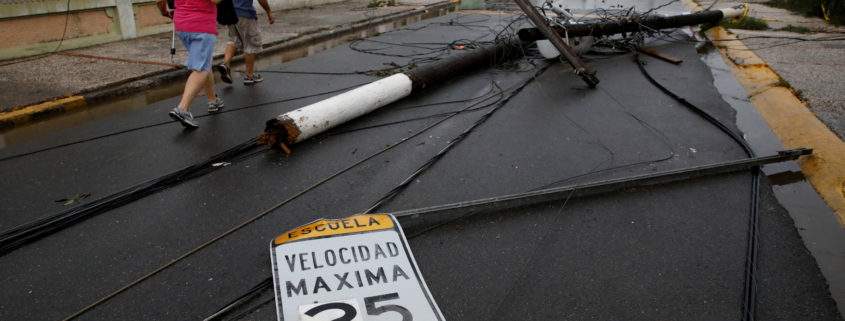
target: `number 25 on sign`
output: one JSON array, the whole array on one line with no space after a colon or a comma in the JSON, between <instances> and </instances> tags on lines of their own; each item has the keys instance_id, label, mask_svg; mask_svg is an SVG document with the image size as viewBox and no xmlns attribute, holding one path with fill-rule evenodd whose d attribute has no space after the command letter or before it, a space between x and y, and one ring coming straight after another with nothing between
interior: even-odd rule
<instances>
[{"instance_id":1,"label":"number 25 on sign","mask_svg":"<svg viewBox=\"0 0 845 321\"><path fill-rule=\"evenodd\" d=\"M320 321L324 320L339 321L356 321L363 320L360 313L355 300L344 301L300 306L300 313L303 317L303 321ZM398 313L394 319L404 321L410 321L414 320L413 315L408 309L400 305L390 304L386 304L377 307L376 304L381 301L385 301L394 300L399 298L398 293L392 293L364 298L366 314L372 316L378 316L390 311ZM333 311L334 313L325 312L328 318L317 318L323 311Z\"/></svg>"},{"instance_id":2,"label":"number 25 on sign","mask_svg":"<svg viewBox=\"0 0 845 321\"><path fill-rule=\"evenodd\" d=\"M390 214L363 214L335 220L321 219L281 234L273 240L271 253L278 320L285 321L445 321L428 289L410 250L406 239L396 219Z\"/></svg>"}]
</instances>

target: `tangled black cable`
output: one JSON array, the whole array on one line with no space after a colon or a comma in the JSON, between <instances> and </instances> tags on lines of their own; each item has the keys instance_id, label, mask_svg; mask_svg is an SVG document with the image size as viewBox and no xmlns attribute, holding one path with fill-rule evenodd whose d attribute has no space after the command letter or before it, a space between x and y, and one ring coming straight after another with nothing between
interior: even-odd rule
<instances>
[{"instance_id":1,"label":"tangled black cable","mask_svg":"<svg viewBox=\"0 0 845 321\"><path fill-rule=\"evenodd\" d=\"M813 38L806 38L787 36L767 36L760 35L756 36L737 37L736 40L730 39L710 39L711 42L729 42L738 40L759 39L772 39L785 40L785 42L767 45L753 46L740 46L720 45L720 47L728 48L734 50L748 51L755 50L762 50L804 43L821 42L826 42L845 41L845 37L833 36Z\"/></svg>"},{"instance_id":2,"label":"tangled black cable","mask_svg":"<svg viewBox=\"0 0 845 321\"><path fill-rule=\"evenodd\" d=\"M266 148L252 154L241 155L258 146L256 139L251 139L207 160L161 177L136 184L119 192L56 214L17 226L0 234L0 255L10 252L29 242L31 242L83 220L129 203L166 188L175 186L183 182L209 173L219 168L219 166L211 166L216 163L227 162L237 162L266 150ZM431 106L476 101L465 108L455 111L401 120L342 131L329 132L324 137L335 136L351 132L398 124L413 121L446 116L451 116L488 107L496 102L477 106L495 96L490 95L495 88L491 87L489 91L483 95L469 99L436 102L407 107L412 108L420 106Z\"/></svg>"},{"instance_id":3,"label":"tangled black cable","mask_svg":"<svg viewBox=\"0 0 845 321\"><path fill-rule=\"evenodd\" d=\"M148 181L137 184L114 194L105 197L56 214L17 226L0 234L0 255L16 249L22 245L69 226L84 219L121 206L144 197L162 189L174 186L189 178L194 178L208 173L210 165L235 156L246 151L245 149L257 147L257 141L253 139L213 157L209 160L188 167L182 170ZM167 121L124 130L78 141L63 144L27 153L15 155L2 159L0 161L24 156L48 150L103 138L142 129L158 126L172 122ZM219 113L224 113L262 106L278 102L317 96L348 89L359 85L352 86L331 91L267 102L226 110ZM373 128L433 117L446 116L442 121L467 110L397 121L387 124L381 124L367 127ZM424 104L429 106L438 104L453 103L454 101ZM207 114L196 117L204 117L212 115Z\"/></svg>"},{"instance_id":4,"label":"tangled black cable","mask_svg":"<svg viewBox=\"0 0 845 321\"><path fill-rule=\"evenodd\" d=\"M743 291L743 320L754 320L755 316L756 288L755 277L756 265L759 185L759 169L755 168L752 174L751 208L749 217L747 235L745 279ZM482 124L512 96L510 96L483 115L480 119L421 166L398 185L377 201L364 212L368 213L374 211L395 197L411 184L415 178L428 169L471 132ZM652 84L666 94L720 129L739 145L749 157L754 157L754 152L740 136L708 113L685 99L673 93L653 78L644 67L644 62L640 60L638 54L634 50L634 57L641 72ZM221 316L233 308L258 296L272 286L272 279L268 278L231 303L226 305L223 310L217 312L214 316ZM652 161L645 161L613 167L574 176L567 179L572 179L595 173L612 169L628 167ZM455 220L467 218L463 216L432 227L409 237L412 238ZM674 156L674 152L669 155L655 161L662 161L670 159ZM272 297L256 305L261 306L272 301ZM246 310L237 316L241 316L252 311ZM559 183L567 180L562 180L554 183ZM523 89L524 85L516 91Z\"/></svg>"},{"instance_id":5,"label":"tangled black cable","mask_svg":"<svg viewBox=\"0 0 845 321\"><path fill-rule=\"evenodd\" d=\"M235 162L258 154L261 151L249 153L258 147L257 140L251 139L206 160L161 177L138 184L108 196L60 213L15 227L0 234L0 254L6 253L34 240L93 216L118 207L161 190L214 171L219 167L214 164L229 161ZM268 210L220 235L136 281L69 317L73 318L81 313L153 275L165 269L169 266L222 238L270 213L274 210L341 174L397 146L462 112L458 111L444 114L445 118L441 119L412 135L327 177ZM7 157L0 160L7 160L37 153L52 149L63 147L170 123L169 121L141 126L86 139L50 147L39 150ZM266 102L227 110L221 113L231 112L286 101L316 96L348 89L352 87L309 95ZM488 99L483 99L470 105L468 109ZM429 106L447 102L425 104ZM211 115L201 115L196 118L206 117ZM446 47L457 44L453 42ZM330 74L328 73L312 73L316 74Z\"/></svg>"},{"instance_id":6,"label":"tangled black cable","mask_svg":"<svg viewBox=\"0 0 845 321\"><path fill-rule=\"evenodd\" d=\"M536 79L550 65L546 65L533 75L528 82L522 83L507 96L495 103L495 107L483 115L471 126L455 138L446 146L428 160L399 184L372 204L364 213L371 213L394 198L411 184L418 176L431 167L455 146L485 122L500 108L523 89L532 80ZM272 287L272 278L267 278L237 298L227 303L204 321L218 320L240 306L254 299ZM538 189L584 177L589 175L612 170L626 168L646 163L656 163L672 159L675 155L674 151L664 135L634 115L623 111L648 128L656 132L670 149L670 153L666 156L656 159L637 162L596 170L595 168L585 173L565 178L537 188ZM443 226L475 215L471 214L453 218L434 225L407 236L410 240ZM238 319L251 312L256 308L272 302L274 298L270 297L235 315L230 319ZM614 97L608 93L609 97L618 104L623 105Z\"/></svg>"},{"instance_id":7,"label":"tangled black cable","mask_svg":"<svg viewBox=\"0 0 845 321\"><path fill-rule=\"evenodd\" d=\"M72 320L93 308L109 300L119 294L159 273L216 242L247 226L311 191L322 185L370 160L391 150L420 135L454 117L450 116L434 122L426 126L413 134L403 138L397 142L389 145L384 148L345 167L331 174L263 211L231 228L223 233L207 241L130 283L78 311L63 320Z\"/></svg>"},{"instance_id":8,"label":"tangled black cable","mask_svg":"<svg viewBox=\"0 0 845 321\"><path fill-rule=\"evenodd\" d=\"M751 204L746 235L746 249L742 305L742 320L749 321L755 320L756 312L756 280L757 232L759 220L758 213L759 201L760 171L759 167L754 167L752 173ZM742 148L749 158L757 156L753 150L740 135L729 128L704 110L676 94L661 84L648 73L644 66L645 62L641 60L636 50L634 56L635 62L641 72L648 81L665 94L705 119L727 135Z\"/></svg>"},{"instance_id":9,"label":"tangled black cable","mask_svg":"<svg viewBox=\"0 0 845 321\"><path fill-rule=\"evenodd\" d=\"M497 107L489 111L480 118L476 123L455 139L451 141L449 145L443 149L416 171L407 179L375 203L370 209L374 209L388 201L394 197L402 190L418 175L430 167L464 138L486 121L500 107L525 87L529 83L526 82L501 101L497 102ZM109 296L103 299L105 300L157 273L167 267L223 237L269 213L309 190L309 188L284 202L237 227L210 241L163 267L127 286ZM219 316L225 315L228 311L252 299L271 286L271 282L269 279L265 279L246 293L229 303L222 309L218 311L207 319L213 319ZM446 119L447 119L457 114L461 111L451 113ZM329 181L325 180L311 186L315 188L319 184ZM349 167L343 171L337 173L337 175L351 168ZM446 120L444 119L435 123L435 125ZM470 109L471 105L464 110ZM529 81L534 80L533 76ZM545 70L546 66L540 70ZM331 176L328 179L335 177Z\"/></svg>"},{"instance_id":10,"label":"tangled black cable","mask_svg":"<svg viewBox=\"0 0 845 321\"><path fill-rule=\"evenodd\" d=\"M652 29L647 26L640 24L640 26L651 34L659 34L662 36L657 39L663 39L670 43L686 43L699 44L708 42L715 43L720 43L719 47L733 50L746 51L764 50L773 48L793 45L802 43L825 42L830 42L845 41L845 37L839 36L829 36L810 38L791 36L765 35L735 36L735 39L681 39L674 36L673 32L678 29L662 30L658 30ZM758 46L746 45L733 46L728 43L745 40L752 40L754 39L761 39L784 40L784 42Z\"/></svg>"},{"instance_id":11,"label":"tangled black cable","mask_svg":"<svg viewBox=\"0 0 845 321\"><path fill-rule=\"evenodd\" d=\"M498 103L496 107L484 115L474 124L421 166L404 180L400 184L374 203L366 212L371 212L377 209L396 196L403 190L409 186L411 182L423 172L428 169L471 132L486 121L491 115L509 99L513 96L511 94L506 100ZM263 292L272 287L272 278L267 278L241 296L230 302L210 317L204 320L212 320L229 312L233 309L261 295ZM669 155L655 160L651 160L616 166L599 170L593 170L584 174L573 176L567 179L557 181L551 184L560 183L569 180L604 171L634 166L643 163L664 161L672 158L675 154L672 151ZM465 219L466 216L455 218L441 224L435 225L418 233L409 236L409 238L414 238L433 229L459 219ZM262 306L274 300L272 297L256 304L253 308ZM715 121L715 119L696 107L694 110L699 110L708 121ZM247 309L235 316L235 319L253 311L251 309ZM739 139L728 128L723 126L719 127L728 131L733 139ZM642 124L652 130L656 130L648 124ZM642 122L642 120L629 113L633 117L638 121ZM618 100L611 96L611 99L621 104ZM739 140L740 145L744 145L744 141ZM674 97L685 102L682 98L675 96ZM524 85L516 91L523 89ZM683 105L690 104L688 102Z\"/></svg>"},{"instance_id":12,"label":"tangled black cable","mask_svg":"<svg viewBox=\"0 0 845 321\"><path fill-rule=\"evenodd\" d=\"M393 73L404 71L419 64L431 62L438 59L423 59L413 60L405 65L393 64L386 68L377 68L369 70L346 72L293 71L277 70L267 70L261 71L267 73L292 74L305 74L335 76L340 75L357 75L386 76ZM176 121L169 120L121 130L105 134L51 146L23 153L2 157L0 157L0 162L27 156L60 148L97 140L136 131L172 123ZM228 108L220 112L213 114L198 115L196 118L201 118L269 105L277 103L292 101L334 93L347 90L369 83L370 82L363 82L354 85L328 91L294 97L276 99L261 103L234 108ZM434 25L462 25L459 17L447 23L429 23L413 30L419 30ZM392 30L385 33L402 31L408 28ZM449 43L444 44L440 44L442 48L448 49ZM355 42L348 44L354 50ZM503 32L498 32L496 36L497 40ZM396 46L403 46L405 45L397 42ZM360 49L361 52L370 53L366 50ZM484 20L474 21L475 22L486 21ZM507 27L514 23L512 21Z\"/></svg>"},{"instance_id":13,"label":"tangled black cable","mask_svg":"<svg viewBox=\"0 0 845 321\"><path fill-rule=\"evenodd\" d=\"M398 185L381 197L363 213L370 213L399 194L418 176L432 166L460 142L483 124L498 110L524 89L529 84L547 69L551 65L546 65L540 69L528 79L512 89L506 96L500 88L499 94L500 98L494 102L495 106L490 110L484 114L473 124L453 139L443 148L422 165ZM203 320L206 321L216 320L245 303L259 296L272 286L272 277L263 280L240 296L224 305L223 307L208 317ZM272 298L259 303L258 306L263 305L272 300ZM472 108L475 104L471 104L462 109L467 110ZM413 238L422 234L420 233L408 237ZM442 123L446 119L436 122L436 124ZM454 113L448 117L450 118L458 113ZM497 88L499 87L493 83Z\"/></svg>"},{"instance_id":14,"label":"tangled black cable","mask_svg":"<svg viewBox=\"0 0 845 321\"><path fill-rule=\"evenodd\" d=\"M376 201L367 209L362 213L371 213L394 198L405 189L421 174L431 167L450 151L484 123L503 106L524 89L529 84L543 73L550 65L547 64L539 69L534 75L496 103L495 106L485 113L472 125L463 132L454 138L437 153L424 163L404 180L386 194Z\"/></svg>"},{"instance_id":15,"label":"tangled black cable","mask_svg":"<svg viewBox=\"0 0 845 321\"><path fill-rule=\"evenodd\" d=\"M205 160L160 177L140 183L110 195L56 214L14 227L0 234L0 256L18 248L23 245L34 241L79 222L144 197L160 190L165 189L216 170L223 167L215 164L226 162L237 162L245 154L259 147L257 139L250 139Z\"/></svg>"},{"instance_id":16,"label":"tangled black cable","mask_svg":"<svg viewBox=\"0 0 845 321\"><path fill-rule=\"evenodd\" d=\"M95 305L105 301L112 297L129 288L156 274L199 250L245 226L257 220L296 198L337 176L357 165L376 156L383 152L400 144L432 127L431 126L424 129L416 134L402 140L402 141L366 158L360 162L356 163L345 169L332 175L299 193L298 193L274 207L260 214L256 217L241 224L221 235L204 244L192 251L182 256L138 280L115 292L101 300L72 316L70 317L72 318L84 312ZM392 190L370 207L371 210L377 208L394 197L412 182L414 178L430 167L454 146L470 133L473 130L485 122L497 110L507 101L498 103L496 107L487 112L481 119L459 136L459 139L454 140L431 159L422 166L398 186ZM750 269L746 268L746 273L752 275L746 277L746 288L749 288L749 280L751 280L751 287L753 287L753 274L754 270L753 265L754 263L753 256L756 252L756 247L754 250L755 253L751 253L751 263L752 267ZM268 286L267 280L264 281L249 291L264 291ZM234 303L245 302L255 297L247 293L247 295L242 296L233 301ZM755 230L749 230L749 240L756 238L756 221L754 223ZM445 113L440 115L431 115L426 117L441 116L448 116L447 118L460 113L460 112ZM750 297L753 303L753 288L751 288L751 292L746 294L746 300ZM756 220L756 187L754 199L755 204L754 211L753 220ZM186 175L181 178L176 178L175 181L180 181L185 178L188 179L195 176ZM751 246L748 248L753 248L756 246L756 242L749 241ZM680 101L686 101L682 98L675 96L673 98ZM647 74L644 70L641 64L638 64L643 72ZM203 168L200 168L196 169L198 174ZM753 320L753 305L751 313L752 318ZM442 120L435 123L434 125L438 124L444 120ZM692 105L687 102L683 105ZM725 127L723 130L731 131ZM737 138L732 135L731 137L736 140ZM514 96L508 96L508 100ZM517 93L513 92L510 94L514 95ZM249 146L250 149L256 146ZM525 86L518 88L520 90ZM742 144L741 140L737 141ZM383 126L388 124L380 124ZM543 70L548 67L543 67ZM657 83L654 84L659 87ZM755 171L755 178L757 177Z\"/></svg>"},{"instance_id":17,"label":"tangled black cable","mask_svg":"<svg viewBox=\"0 0 845 321\"><path fill-rule=\"evenodd\" d=\"M721 131L726 134L741 147L748 157L754 157L755 153L743 138L704 110L674 93L652 77L644 67L645 63L641 60L637 49L644 43L646 34L661 34L661 38L667 37L677 42L699 42L681 39L672 36L672 31L655 30L641 24L641 30L625 39L611 38L606 38L602 44L617 49L622 49L633 52L635 61L640 71L649 82L668 96L681 104L715 126ZM742 320L749 321L755 320L756 312L756 278L757 234L759 219L758 211L759 203L759 193L760 177L759 168L753 168L752 173L751 202L746 233L746 247L744 277L742 301ZM643 14L636 14L639 18L654 10L651 10Z\"/></svg>"},{"instance_id":18,"label":"tangled black cable","mask_svg":"<svg viewBox=\"0 0 845 321\"><path fill-rule=\"evenodd\" d=\"M655 80L644 67L644 62L640 59L637 49L644 41L647 34L663 34L664 38L667 34L672 40L680 40L670 36L670 32L651 29L641 24L641 30L623 38L604 38L596 44L605 45L615 49L623 49L634 53L634 59L640 71L649 82L664 93L687 108L706 120L728 136L741 147L748 157L754 157L755 153L742 137L702 109L676 94ZM758 216L760 175L759 168L754 168L752 172L751 205L746 233L746 249L742 305L742 320L751 321L755 319L756 295L756 270L757 244L757 232L759 220ZM621 16L616 16L612 19L632 19L636 21L658 8L655 8L644 13L640 14L633 11L629 11ZM668 5L677 0L672 0L660 7ZM840 40L831 37L830 41Z\"/></svg>"}]
</instances>

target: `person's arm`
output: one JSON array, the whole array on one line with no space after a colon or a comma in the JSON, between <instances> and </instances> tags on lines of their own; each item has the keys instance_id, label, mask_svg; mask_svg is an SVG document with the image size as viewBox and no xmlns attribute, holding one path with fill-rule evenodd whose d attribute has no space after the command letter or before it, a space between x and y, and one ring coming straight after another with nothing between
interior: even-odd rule
<instances>
[{"instance_id":1,"label":"person's arm","mask_svg":"<svg viewBox=\"0 0 845 321\"><path fill-rule=\"evenodd\" d=\"M274 17L273 16L272 11L269 5L267 0L258 0L259 5L263 8L267 15L268 22L272 25L275 21Z\"/></svg>"},{"instance_id":2,"label":"person's arm","mask_svg":"<svg viewBox=\"0 0 845 321\"><path fill-rule=\"evenodd\" d=\"M156 0L156 4L159 10L161 15L168 18L172 18L171 14L167 7L167 1L165 0Z\"/></svg>"}]
</instances>

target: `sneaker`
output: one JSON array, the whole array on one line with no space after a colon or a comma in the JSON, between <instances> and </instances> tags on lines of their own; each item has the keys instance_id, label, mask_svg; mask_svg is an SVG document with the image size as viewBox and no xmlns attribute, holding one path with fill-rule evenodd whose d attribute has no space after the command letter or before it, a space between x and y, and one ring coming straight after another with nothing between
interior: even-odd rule
<instances>
[{"instance_id":1,"label":"sneaker","mask_svg":"<svg viewBox=\"0 0 845 321\"><path fill-rule=\"evenodd\" d=\"M211 113L215 113L221 111L224 107L224 102L220 96L216 95L217 96L214 101L209 101L208 104L208 112Z\"/></svg>"},{"instance_id":2,"label":"sneaker","mask_svg":"<svg viewBox=\"0 0 845 321\"><path fill-rule=\"evenodd\" d=\"M227 65L223 64L218 64L220 65L215 65L213 68L214 70L219 72L221 76L221 80L225 83L231 84L232 82L231 73L230 69Z\"/></svg>"},{"instance_id":3,"label":"sneaker","mask_svg":"<svg viewBox=\"0 0 845 321\"><path fill-rule=\"evenodd\" d=\"M169 116L173 119L180 122L183 126L189 129L194 129L199 127L198 123L195 122L193 115L189 112L183 112L176 107L169 112Z\"/></svg>"},{"instance_id":4,"label":"sneaker","mask_svg":"<svg viewBox=\"0 0 845 321\"><path fill-rule=\"evenodd\" d=\"M257 73L254 73L252 78L250 78L245 75L243 79L244 86L245 85L252 85L263 81L263 79L261 75Z\"/></svg>"}]
</instances>

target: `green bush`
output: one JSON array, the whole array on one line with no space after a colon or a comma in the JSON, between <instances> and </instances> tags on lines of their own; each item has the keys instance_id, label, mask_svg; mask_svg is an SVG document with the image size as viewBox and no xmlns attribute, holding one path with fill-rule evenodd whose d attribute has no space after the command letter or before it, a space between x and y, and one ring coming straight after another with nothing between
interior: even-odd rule
<instances>
[{"instance_id":1,"label":"green bush","mask_svg":"<svg viewBox=\"0 0 845 321\"><path fill-rule=\"evenodd\" d=\"M771 0L767 4L774 7L783 8L801 14L808 16L818 17L822 18L831 23L838 25L845 24L845 0Z\"/></svg>"},{"instance_id":2,"label":"green bush","mask_svg":"<svg viewBox=\"0 0 845 321\"><path fill-rule=\"evenodd\" d=\"M805 34L807 33L811 33L812 31L810 28L802 26L798 26L792 25L791 24L784 27L776 30L783 31Z\"/></svg>"},{"instance_id":3,"label":"green bush","mask_svg":"<svg viewBox=\"0 0 845 321\"><path fill-rule=\"evenodd\" d=\"M367 6L371 8L376 7L396 6L395 0L369 0L369 2Z\"/></svg>"},{"instance_id":4,"label":"green bush","mask_svg":"<svg viewBox=\"0 0 845 321\"><path fill-rule=\"evenodd\" d=\"M756 18L749 16L745 16L739 19L727 19L722 21L721 25L726 28L733 29L761 30L765 30L769 29L768 24L764 20Z\"/></svg>"}]
</instances>

